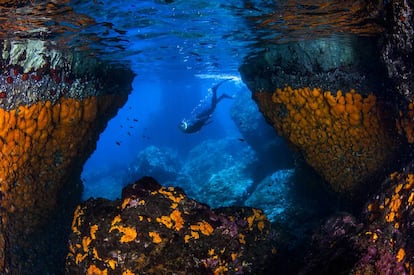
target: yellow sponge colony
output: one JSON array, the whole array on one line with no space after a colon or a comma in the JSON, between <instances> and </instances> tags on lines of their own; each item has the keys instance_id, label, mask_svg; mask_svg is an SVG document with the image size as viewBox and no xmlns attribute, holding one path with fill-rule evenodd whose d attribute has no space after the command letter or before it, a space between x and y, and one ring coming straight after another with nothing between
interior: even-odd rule
<instances>
[{"instance_id":1,"label":"yellow sponge colony","mask_svg":"<svg viewBox=\"0 0 414 275\"><path fill-rule=\"evenodd\" d=\"M405 112L400 111L400 117L397 121L397 127L399 134L405 136L408 143L413 144L414 142L414 103L412 102L408 104L408 110Z\"/></svg>"},{"instance_id":2,"label":"yellow sponge colony","mask_svg":"<svg viewBox=\"0 0 414 275\"><path fill-rule=\"evenodd\" d=\"M14 232L7 237L18 240L22 234L27 234L34 230L55 208L57 193L70 175L70 169L75 162L76 158L84 154L85 148L91 144L84 141L93 140L92 136L97 134L91 129L96 127L95 119L106 110L113 98L112 96L103 96L80 99L66 98L62 97L54 105L49 101L19 107L9 111L0 108L0 196L1 222L0 239L4 239L3 232ZM3 260L0 256L0 271L2 266Z\"/></svg>"},{"instance_id":3,"label":"yellow sponge colony","mask_svg":"<svg viewBox=\"0 0 414 275\"><path fill-rule=\"evenodd\" d=\"M381 110L375 96L371 94L365 97L352 90L344 94L340 90L334 95L330 92L315 88L301 88L295 89L288 86L282 89L278 89L273 94L265 92L256 93L255 97L261 110L280 135L284 137L302 152L307 162L331 184L334 190L339 191L351 190L377 172L389 160L396 148L395 141L387 130L387 126L381 115Z\"/></svg>"}]
</instances>

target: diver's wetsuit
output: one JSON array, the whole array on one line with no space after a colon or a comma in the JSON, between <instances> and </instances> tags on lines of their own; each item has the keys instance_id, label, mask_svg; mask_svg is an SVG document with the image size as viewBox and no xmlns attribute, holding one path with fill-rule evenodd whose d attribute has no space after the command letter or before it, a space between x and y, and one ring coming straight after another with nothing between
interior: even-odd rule
<instances>
[{"instance_id":1,"label":"diver's wetsuit","mask_svg":"<svg viewBox=\"0 0 414 275\"><path fill-rule=\"evenodd\" d=\"M195 114L192 118L188 119L184 119L180 122L179 127L184 133L194 133L199 131L206 124L210 123L209 119L210 119L216 107L217 103L221 101L224 98L233 98L227 94L223 94L219 97L217 97L217 91L220 85L227 81L232 79L225 79L217 84L211 88L212 92L212 97L210 107L200 112Z\"/></svg>"}]
</instances>

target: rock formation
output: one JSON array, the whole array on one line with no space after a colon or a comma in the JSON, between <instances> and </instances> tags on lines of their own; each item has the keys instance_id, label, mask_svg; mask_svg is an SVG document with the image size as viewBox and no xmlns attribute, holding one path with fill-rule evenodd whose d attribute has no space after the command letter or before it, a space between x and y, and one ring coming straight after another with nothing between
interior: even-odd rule
<instances>
[{"instance_id":1,"label":"rock formation","mask_svg":"<svg viewBox=\"0 0 414 275\"><path fill-rule=\"evenodd\" d=\"M213 209L188 198L180 188L160 186L154 179L146 177L124 188L120 200L112 201L100 199L87 201L77 207L73 221L66 266L66 274L166 274L170 273L181 274L263 274L277 255L277 250L272 239L270 223L261 210L250 208L227 208Z\"/></svg>"},{"instance_id":2,"label":"rock formation","mask_svg":"<svg viewBox=\"0 0 414 275\"><path fill-rule=\"evenodd\" d=\"M64 259L53 259L58 252L46 250L47 237L52 235L46 225L52 225L51 216L57 215L56 208L66 212L66 216L61 215L59 228L68 223L67 208L72 209L79 198L80 187L79 176L83 163L95 147L95 142L109 119L125 101L130 90L133 73L126 67L114 67L101 61L70 50L57 50L53 42L29 39L20 41L8 40L0 41L2 52L0 60L0 159L0 194L1 202L0 213L1 217L0 230L0 273L16 270L36 273L37 268ZM64 191L68 197L64 200L59 200L59 195ZM49 263L41 261L43 255L45 259L53 257ZM65 237L55 237L64 243ZM62 235L66 232L58 229Z\"/></svg>"}]
</instances>

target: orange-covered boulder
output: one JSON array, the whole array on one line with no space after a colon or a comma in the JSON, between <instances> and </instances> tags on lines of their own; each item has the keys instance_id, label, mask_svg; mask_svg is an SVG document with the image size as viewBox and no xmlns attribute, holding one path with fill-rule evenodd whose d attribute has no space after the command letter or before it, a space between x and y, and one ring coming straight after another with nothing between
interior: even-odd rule
<instances>
[{"instance_id":1,"label":"orange-covered boulder","mask_svg":"<svg viewBox=\"0 0 414 275\"><path fill-rule=\"evenodd\" d=\"M144 178L124 188L120 200L112 201L101 199L91 199L78 206L74 215L66 264L66 274L170 274L264 274L273 264L278 252L272 241L272 230L269 222L261 210L246 207L212 209L187 197L181 189L161 186L153 178Z\"/></svg>"}]
</instances>

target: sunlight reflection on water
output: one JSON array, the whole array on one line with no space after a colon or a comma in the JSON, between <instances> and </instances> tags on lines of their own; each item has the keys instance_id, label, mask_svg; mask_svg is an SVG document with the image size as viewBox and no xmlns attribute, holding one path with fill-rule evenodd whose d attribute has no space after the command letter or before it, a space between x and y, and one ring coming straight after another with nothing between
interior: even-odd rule
<instances>
[{"instance_id":1,"label":"sunlight reflection on water","mask_svg":"<svg viewBox=\"0 0 414 275\"><path fill-rule=\"evenodd\" d=\"M369 35L382 31L376 20L381 3L374 7L367 4L363 1L285 1L281 2L269 1L246 1L240 0L218 1L75 1L64 0L56 2L42 1L10 1L0 4L3 16L0 16L0 39L38 39L50 41L50 46L62 49L86 51L115 63L130 63L136 72L153 72L161 74L166 71L183 70L190 70L196 73L232 73L236 71L246 56L255 54L274 44L288 42L294 40L314 39L318 37L353 33L359 35Z\"/></svg>"}]
</instances>

